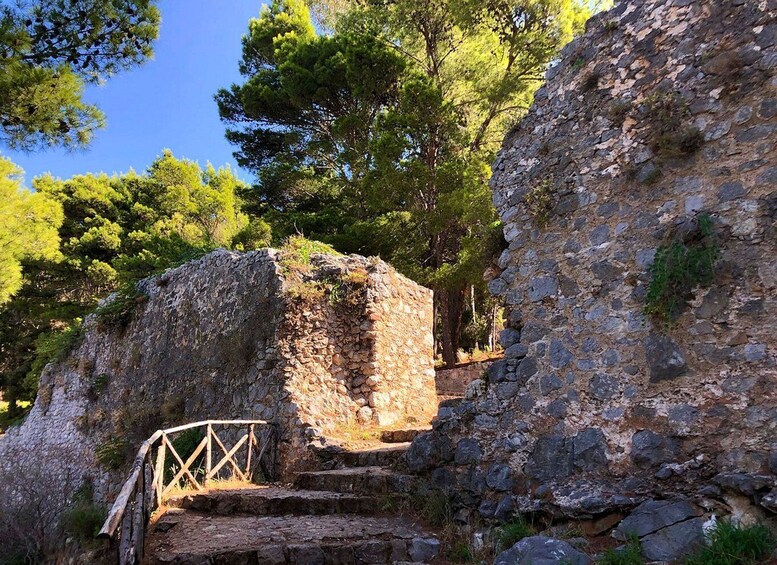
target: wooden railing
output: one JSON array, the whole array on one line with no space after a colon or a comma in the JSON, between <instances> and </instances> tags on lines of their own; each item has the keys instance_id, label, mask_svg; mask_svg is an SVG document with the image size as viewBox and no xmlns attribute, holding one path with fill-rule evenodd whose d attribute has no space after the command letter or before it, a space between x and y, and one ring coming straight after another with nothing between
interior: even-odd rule
<instances>
[{"instance_id":1,"label":"wooden railing","mask_svg":"<svg viewBox=\"0 0 777 565\"><path fill-rule=\"evenodd\" d=\"M254 480L256 469L261 470L265 478L273 478L276 441L276 425L268 422L257 420L209 420L157 431L140 446L129 475L111 509L98 537L108 540L118 552L118 564L123 565L136 565L142 558L146 525L152 513L172 490L184 484L196 490L203 490L214 479L227 476L243 481ZM173 435L197 428L205 428L204 435L195 448L184 460L175 448ZM230 450L215 432L214 427L226 426L245 430L235 441ZM244 445L244 457L238 463L238 457ZM214 450L218 457L214 463ZM172 459L172 465L165 464Z\"/></svg>"}]
</instances>

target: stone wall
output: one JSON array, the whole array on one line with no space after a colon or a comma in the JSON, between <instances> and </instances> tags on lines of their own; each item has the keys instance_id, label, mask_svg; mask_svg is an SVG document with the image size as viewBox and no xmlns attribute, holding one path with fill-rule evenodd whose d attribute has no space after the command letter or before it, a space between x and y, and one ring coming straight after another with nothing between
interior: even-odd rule
<instances>
[{"instance_id":1,"label":"stone wall","mask_svg":"<svg viewBox=\"0 0 777 565\"><path fill-rule=\"evenodd\" d=\"M46 366L34 407L22 426L10 429L0 440L0 481L7 483L24 468L57 468L62 481L74 473L93 481L98 500L111 501L125 477L127 464L141 442L159 428L208 419L260 419L278 423L280 433L278 471L283 479L312 462L309 446L339 426L355 419L361 408L373 404L369 423L427 417L435 409L432 350L426 336L431 332L431 293L406 279L381 262L356 256L342 257L314 256L303 280L322 282L310 293L299 292L300 278L291 279L276 250L238 253L221 250L139 284L141 294L126 325L91 316L85 321L85 336L63 361ZM371 335L371 317L374 310L403 312L410 321L399 334ZM125 464L108 468L95 454L109 444L125 455ZM58 468L48 455L65 452L74 454L77 464ZM374 403L372 391L392 390L391 403ZM380 383L364 385L372 374L380 374ZM387 352L395 356L389 365L384 361Z\"/></svg>"},{"instance_id":2,"label":"stone wall","mask_svg":"<svg viewBox=\"0 0 777 565\"><path fill-rule=\"evenodd\" d=\"M438 396L453 397L464 396L468 386L474 381L482 378L495 359L484 360L463 364L450 369L446 368L440 368L436 369L436 386Z\"/></svg>"},{"instance_id":3,"label":"stone wall","mask_svg":"<svg viewBox=\"0 0 777 565\"><path fill-rule=\"evenodd\" d=\"M491 292L505 299L510 325L500 336L507 358L491 366L481 396L441 411L431 434L416 439L407 458L414 470L430 470L433 482L460 492L459 498L488 517L505 517L515 510L582 516L632 506L647 497L686 494L720 501L745 492L764 507L774 508L777 443L777 229L777 78L777 4L772 0L695 2L684 0L623 1L588 22L586 34L566 47L558 64L551 68L526 118L508 135L494 166L493 191L509 246L499 258L500 276L490 282ZM643 314L656 251L676 240L693 245L703 218L710 219L719 256L711 284L702 284L679 298L688 304L666 324Z\"/></svg>"}]
</instances>

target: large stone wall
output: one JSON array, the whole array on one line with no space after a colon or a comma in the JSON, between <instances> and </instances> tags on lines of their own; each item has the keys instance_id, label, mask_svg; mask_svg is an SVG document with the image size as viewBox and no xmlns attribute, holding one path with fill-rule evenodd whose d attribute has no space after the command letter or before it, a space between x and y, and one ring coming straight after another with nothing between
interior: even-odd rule
<instances>
[{"instance_id":1,"label":"large stone wall","mask_svg":"<svg viewBox=\"0 0 777 565\"><path fill-rule=\"evenodd\" d=\"M490 282L491 291L505 300L510 326L501 334L506 360L491 365L481 396L440 412L433 432L416 440L407 459L414 470L432 470L431 479L490 517L505 517L515 510L582 516L633 505L647 497L682 493L726 501L737 492L752 496L765 507L774 508L777 461L777 250L777 78L777 4L772 0L695 2L684 0L624 1L588 22L586 34L566 47L558 64L551 68L526 118L508 135L495 164L492 187L509 246L499 258L500 276ZM719 254L712 283L692 289L685 310L667 326L643 314L657 249L679 234L693 234L700 217L710 217Z\"/></svg>"},{"instance_id":2,"label":"large stone wall","mask_svg":"<svg viewBox=\"0 0 777 565\"><path fill-rule=\"evenodd\" d=\"M73 476L92 479L98 500L111 501L125 477L126 465L107 469L95 454L110 442L126 452L128 462L141 442L158 428L207 419L262 419L277 423L280 431L278 472L284 477L314 461L310 446L342 425L355 420L364 406L372 407L362 422L371 424L427 418L435 408L432 347L427 338L431 331L431 292L405 279L384 263L359 257L314 256L302 278L292 277L275 250L241 254L221 250L139 284L143 294L128 325L109 324L93 315L85 320L85 336L63 361L46 366L35 405L22 426L10 429L0 440L0 482L7 484L25 469L50 469L51 488ZM370 320L374 311L403 312L409 321L398 334L371 336ZM391 402L378 403L375 392L392 389ZM346 295L331 294L343 279L350 281ZM66 466L55 464L63 452L73 456ZM379 382L364 384L372 374L380 374ZM393 356L389 365L385 359L387 352Z\"/></svg>"}]
</instances>

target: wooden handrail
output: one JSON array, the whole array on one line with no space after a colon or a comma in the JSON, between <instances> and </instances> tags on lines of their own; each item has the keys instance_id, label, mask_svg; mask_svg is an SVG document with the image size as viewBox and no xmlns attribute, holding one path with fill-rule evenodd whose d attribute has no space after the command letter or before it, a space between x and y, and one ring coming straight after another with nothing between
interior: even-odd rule
<instances>
[{"instance_id":1,"label":"wooden handrail","mask_svg":"<svg viewBox=\"0 0 777 565\"><path fill-rule=\"evenodd\" d=\"M120 541L118 560L121 565L136 565L142 557L144 532L148 519L156 507L161 504L165 495L183 478L200 490L228 463L241 479L250 479L252 472L252 461L260 465L267 446L274 438L270 435L261 447L258 457L252 460L253 447L259 447L254 431L256 426L271 426L271 434L275 432L277 424L262 420L207 420L156 431L142 443L134 459L129 475L111 508L98 536L113 543L118 537ZM206 435L192 455L184 462L167 436L198 427L206 427ZM226 426L247 427L247 432L238 439L229 451L215 433L212 426ZM168 451L181 466L170 482L166 485L164 461ZM206 470L200 486L190 468L204 450L206 461ZM243 445L247 443L247 453L244 473L234 458ZM225 455L213 462L213 439ZM152 449L158 444L156 462L152 461Z\"/></svg>"}]
</instances>

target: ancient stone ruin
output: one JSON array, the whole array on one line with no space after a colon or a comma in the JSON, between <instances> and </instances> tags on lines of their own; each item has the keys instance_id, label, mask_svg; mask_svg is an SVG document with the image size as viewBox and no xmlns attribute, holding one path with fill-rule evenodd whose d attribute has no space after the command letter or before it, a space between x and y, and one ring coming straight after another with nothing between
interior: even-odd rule
<instances>
[{"instance_id":1,"label":"ancient stone ruin","mask_svg":"<svg viewBox=\"0 0 777 565\"><path fill-rule=\"evenodd\" d=\"M277 477L286 478L315 464L314 448L343 426L405 426L412 422L428 422L437 409L432 354L432 292L413 283L382 262L355 256L313 255L309 266L290 265L274 250L245 253L219 251L142 282L137 296L115 298L129 303L121 315L91 315L85 322L85 336L63 361L46 366L34 408L22 426L10 430L0 441L0 468L6 467L4 481L23 468L45 468L82 479L91 478L98 499L111 503L126 476L127 466L141 442L158 428L210 419L256 419L278 423Z\"/></svg>"},{"instance_id":2,"label":"ancient stone ruin","mask_svg":"<svg viewBox=\"0 0 777 565\"><path fill-rule=\"evenodd\" d=\"M777 427L777 229L777 78L777 5L772 1L693 2L684 0L623 1L588 22L586 34L566 47L559 62L550 69L527 117L509 134L493 168L493 190L508 246L499 259L501 274L490 282L490 290L506 301L510 326L500 334L506 353L464 402L441 410L432 432L416 439L408 455L409 464L487 518L506 519L518 511L592 519L628 509L647 499L683 496L697 502L676 512L693 541L701 535L700 509L726 508L739 513L745 499L753 516L776 509ZM701 256L701 267L674 259ZM708 274L688 281L702 267Z\"/></svg>"}]
</instances>

